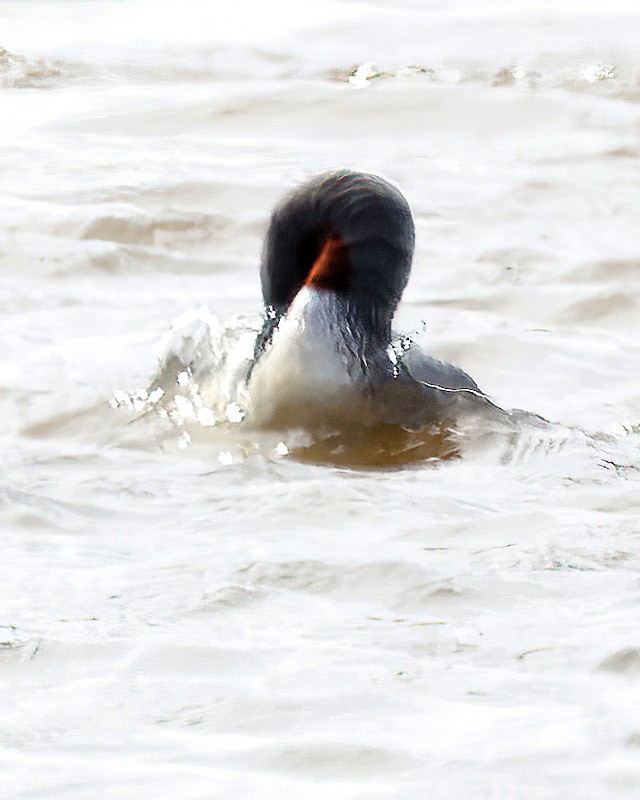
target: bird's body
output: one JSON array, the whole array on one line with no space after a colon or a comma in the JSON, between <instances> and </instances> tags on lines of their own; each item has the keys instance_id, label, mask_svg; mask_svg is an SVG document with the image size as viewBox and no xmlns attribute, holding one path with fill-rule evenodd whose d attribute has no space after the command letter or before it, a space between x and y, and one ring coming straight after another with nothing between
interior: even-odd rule
<instances>
[{"instance_id":1,"label":"bird's body","mask_svg":"<svg viewBox=\"0 0 640 800\"><path fill-rule=\"evenodd\" d=\"M414 347L406 359L392 348L392 318L409 276L414 244L414 225L407 202L397 189L377 176L345 171L316 178L293 192L275 209L266 238L261 273L266 313L247 387L249 418L256 425L273 427L388 423L416 428L443 416L443 411L474 398L486 399L471 378L460 369L427 357Z\"/></svg>"}]
</instances>

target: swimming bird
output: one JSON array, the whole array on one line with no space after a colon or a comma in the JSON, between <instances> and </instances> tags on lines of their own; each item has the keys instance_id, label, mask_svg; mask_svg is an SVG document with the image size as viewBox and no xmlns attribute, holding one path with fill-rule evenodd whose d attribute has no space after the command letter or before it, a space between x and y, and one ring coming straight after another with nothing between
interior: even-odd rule
<instances>
[{"instance_id":1,"label":"swimming bird","mask_svg":"<svg viewBox=\"0 0 640 800\"><path fill-rule=\"evenodd\" d=\"M490 402L470 376L458 368L429 357L413 345L406 355L393 346L392 320L409 277L414 250L415 228L409 204L399 190L380 176L343 170L317 176L289 193L274 210L265 239L260 273L265 310L264 323L256 342L254 359L247 382L248 420L262 427L393 424L415 429L450 416L461 404Z\"/></svg>"}]
</instances>

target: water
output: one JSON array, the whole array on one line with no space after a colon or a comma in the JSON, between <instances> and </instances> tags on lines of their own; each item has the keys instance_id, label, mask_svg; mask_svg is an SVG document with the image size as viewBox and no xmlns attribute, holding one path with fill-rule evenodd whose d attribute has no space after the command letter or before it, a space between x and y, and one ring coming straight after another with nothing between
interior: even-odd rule
<instances>
[{"instance_id":1,"label":"water","mask_svg":"<svg viewBox=\"0 0 640 800\"><path fill-rule=\"evenodd\" d=\"M177 7L149 2L5 2L0 5L1 205L0 225L3 459L0 486L3 579L0 591L1 756L4 792L19 798L414 798L418 796L518 799L631 797L640 789L639 478L640 103L639 16L632 2L562 5L350 2L232 6L186 0ZM396 327L431 354L465 368L499 406L545 417L515 414L506 427L487 421L440 432L418 459L385 466L334 463L343 441L304 456L305 432L256 432L243 427L233 383L260 323L259 252L271 208L285 190L314 171L339 167L373 170L398 183L413 207L417 228L417 257Z\"/></svg>"}]
</instances>

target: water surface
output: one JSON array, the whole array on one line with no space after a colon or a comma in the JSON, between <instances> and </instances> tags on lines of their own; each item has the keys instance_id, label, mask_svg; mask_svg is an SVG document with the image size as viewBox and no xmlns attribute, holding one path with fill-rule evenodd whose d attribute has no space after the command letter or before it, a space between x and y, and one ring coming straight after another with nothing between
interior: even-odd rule
<instances>
[{"instance_id":1,"label":"water surface","mask_svg":"<svg viewBox=\"0 0 640 800\"><path fill-rule=\"evenodd\" d=\"M430 798L620 798L640 788L639 488L640 360L640 107L639 16L633 3L527 4L341 2L234 6L185 0L177 7L138 0L71 2L4 2L0 8L1 328L4 354L0 396L3 454L0 494L3 577L0 593L1 754L5 791L20 798L416 798L428 790ZM434 434L433 449L392 468L342 462L321 449L295 458L305 435L245 430L230 387L260 319L259 252L271 208L284 191L315 171L338 166L374 171L399 184L413 207L417 226L417 257L396 327L428 352L465 368L502 409L523 409L550 422L517 413L508 427L479 422ZM147 396L159 375L165 396Z\"/></svg>"}]
</instances>

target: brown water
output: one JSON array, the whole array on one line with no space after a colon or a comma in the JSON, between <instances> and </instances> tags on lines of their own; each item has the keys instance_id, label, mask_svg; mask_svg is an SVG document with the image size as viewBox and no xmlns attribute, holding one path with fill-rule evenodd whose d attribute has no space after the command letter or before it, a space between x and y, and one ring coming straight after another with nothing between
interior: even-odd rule
<instances>
[{"instance_id":1,"label":"brown water","mask_svg":"<svg viewBox=\"0 0 640 800\"><path fill-rule=\"evenodd\" d=\"M596 800L633 796L640 788L639 584L640 366L640 108L639 17L633 3L567 5L345 2L231 7L188 0L176 8L140 0L63 3L26 1L0 7L1 171L0 224L3 472L0 487L3 579L0 590L0 755L5 792L20 798L380 798L451 797ZM525 409L503 419L477 417L416 433L390 428L345 432L257 431L243 425L236 385L260 322L259 252L271 208L284 191L312 172L338 166L374 171L398 183L412 205L417 225L417 256L396 328L430 354L463 367L502 409Z\"/></svg>"}]
</instances>

